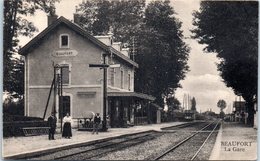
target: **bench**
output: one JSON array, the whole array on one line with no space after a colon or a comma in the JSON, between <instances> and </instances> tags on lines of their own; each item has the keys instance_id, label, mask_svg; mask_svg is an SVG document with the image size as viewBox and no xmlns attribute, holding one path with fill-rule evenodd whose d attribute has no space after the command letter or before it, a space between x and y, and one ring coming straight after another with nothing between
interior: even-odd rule
<instances>
[{"instance_id":1,"label":"bench","mask_svg":"<svg viewBox=\"0 0 260 161\"><path fill-rule=\"evenodd\" d=\"M26 128L22 128L24 135L25 136L32 136L39 135L48 134L49 132L50 127L24 127Z\"/></svg>"}]
</instances>

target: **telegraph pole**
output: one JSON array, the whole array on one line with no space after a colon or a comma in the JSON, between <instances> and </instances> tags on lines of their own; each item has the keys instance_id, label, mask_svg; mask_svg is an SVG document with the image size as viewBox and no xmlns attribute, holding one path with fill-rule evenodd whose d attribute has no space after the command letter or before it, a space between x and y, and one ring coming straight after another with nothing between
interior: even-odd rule
<instances>
[{"instance_id":1,"label":"telegraph pole","mask_svg":"<svg viewBox=\"0 0 260 161\"><path fill-rule=\"evenodd\" d=\"M107 69L109 66L110 65L106 64L106 56L110 54L106 53L103 53L102 55L103 59L103 64L89 64L89 68L90 67L102 68L103 70L103 118L102 127L102 131L107 131L107 128L106 123L107 125L106 118L106 110L107 106L106 108L107 102L106 104L107 100Z\"/></svg>"},{"instance_id":2,"label":"telegraph pole","mask_svg":"<svg viewBox=\"0 0 260 161\"><path fill-rule=\"evenodd\" d=\"M107 102L107 67L104 66L103 69L103 122L102 127L103 131L107 131L107 127L106 124L107 126L106 117L106 110L107 106L106 108ZM107 65L106 62L106 54L103 54L103 65Z\"/></svg>"},{"instance_id":3,"label":"telegraph pole","mask_svg":"<svg viewBox=\"0 0 260 161\"><path fill-rule=\"evenodd\" d=\"M56 96L58 93L58 100L59 114L61 125L61 133L63 129L62 127L63 113L64 112L63 109L63 82L62 78L63 80L63 75L62 70L63 72L63 66L61 66L58 64L57 63L54 67L54 92L55 110L56 108Z\"/></svg>"},{"instance_id":4,"label":"telegraph pole","mask_svg":"<svg viewBox=\"0 0 260 161\"><path fill-rule=\"evenodd\" d=\"M135 46L135 42L136 44L135 40L135 36L133 36L132 41L132 60L135 61L135 56L136 54L135 51L136 53L135 49L136 51Z\"/></svg>"}]
</instances>

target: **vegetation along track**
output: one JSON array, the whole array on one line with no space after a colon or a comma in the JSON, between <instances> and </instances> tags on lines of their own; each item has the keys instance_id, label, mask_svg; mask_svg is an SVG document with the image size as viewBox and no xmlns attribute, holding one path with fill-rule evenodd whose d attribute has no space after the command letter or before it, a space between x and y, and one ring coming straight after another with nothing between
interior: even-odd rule
<instances>
[{"instance_id":1,"label":"vegetation along track","mask_svg":"<svg viewBox=\"0 0 260 161\"><path fill-rule=\"evenodd\" d=\"M151 132L144 132L146 133L142 133L129 136L120 137L109 140L104 141L90 145L73 148L68 149L59 151L58 152L50 153L42 155L26 158L24 159L35 160L85 160L90 159L94 157L101 156L114 151L136 145L155 138L162 134L161 133Z\"/></svg>"},{"instance_id":2,"label":"vegetation along track","mask_svg":"<svg viewBox=\"0 0 260 161\"><path fill-rule=\"evenodd\" d=\"M210 137L217 128L219 128L219 121L215 122L212 122L208 124L201 129L195 132L181 141L177 144L163 151L163 152L156 156L151 158L146 158L149 160L195 160L199 153Z\"/></svg>"}]
</instances>

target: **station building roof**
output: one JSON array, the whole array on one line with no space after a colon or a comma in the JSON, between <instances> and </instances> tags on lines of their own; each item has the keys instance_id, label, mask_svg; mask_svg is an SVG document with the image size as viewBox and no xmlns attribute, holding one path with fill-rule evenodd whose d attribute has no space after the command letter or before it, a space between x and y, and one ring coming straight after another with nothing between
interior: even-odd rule
<instances>
[{"instance_id":1,"label":"station building roof","mask_svg":"<svg viewBox=\"0 0 260 161\"><path fill-rule=\"evenodd\" d=\"M91 35L85 30L78 25L61 16L35 37L19 50L19 54L24 55L24 56L28 54L30 50L31 49L36 45L37 45L40 40L41 40L49 33L57 27L62 24L66 25L69 28L77 33L81 35L85 38L89 40L96 45L102 49L107 52L112 53L120 59L129 64L134 66L134 67L138 68L138 64L123 54L112 47L105 44L93 36Z\"/></svg>"},{"instance_id":2,"label":"station building roof","mask_svg":"<svg viewBox=\"0 0 260 161\"><path fill-rule=\"evenodd\" d=\"M155 100L155 96L154 98L153 96L141 93L133 92L108 92L108 97L134 97L142 99L151 100L149 101L153 101Z\"/></svg>"}]
</instances>

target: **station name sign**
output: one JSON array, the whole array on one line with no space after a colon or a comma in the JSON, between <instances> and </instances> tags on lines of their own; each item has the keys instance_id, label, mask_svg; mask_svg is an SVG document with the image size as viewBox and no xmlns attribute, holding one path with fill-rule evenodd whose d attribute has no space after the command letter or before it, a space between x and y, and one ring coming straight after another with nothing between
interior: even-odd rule
<instances>
[{"instance_id":1,"label":"station name sign","mask_svg":"<svg viewBox=\"0 0 260 161\"><path fill-rule=\"evenodd\" d=\"M75 56L79 53L75 50L57 50L59 51L55 51L52 55L55 57L64 57Z\"/></svg>"}]
</instances>

